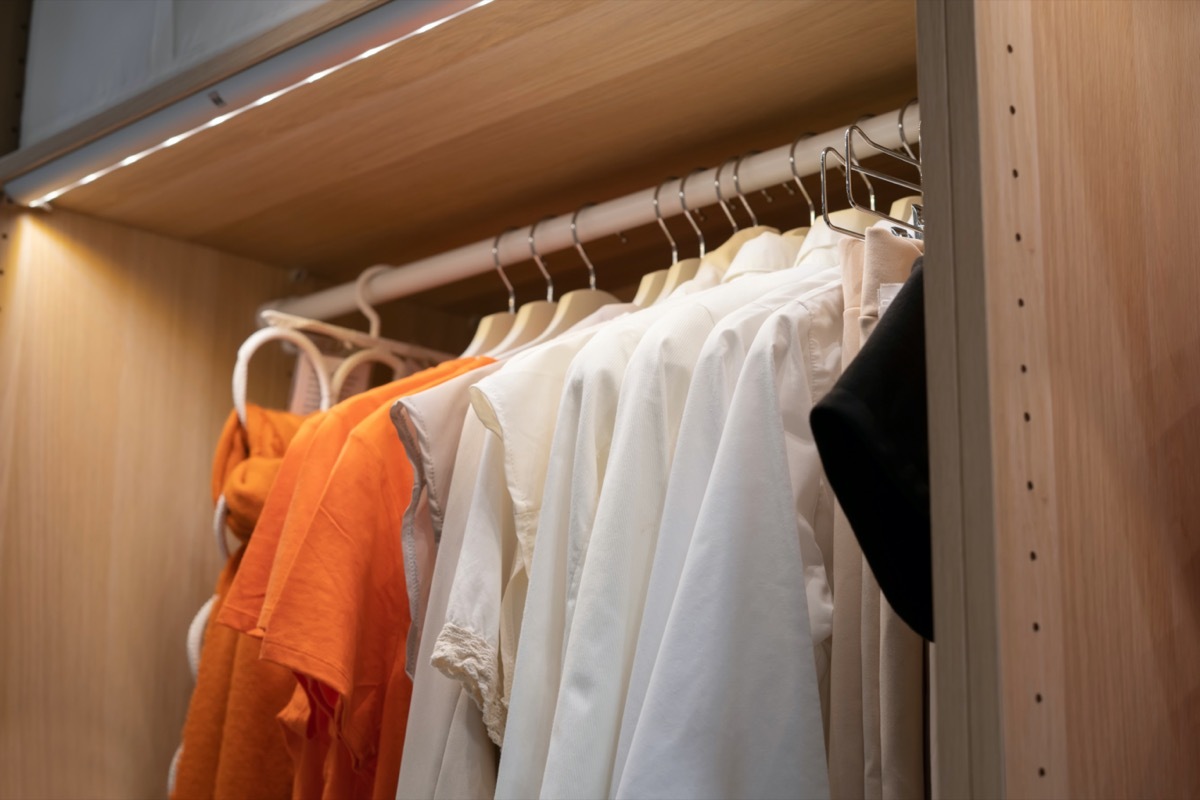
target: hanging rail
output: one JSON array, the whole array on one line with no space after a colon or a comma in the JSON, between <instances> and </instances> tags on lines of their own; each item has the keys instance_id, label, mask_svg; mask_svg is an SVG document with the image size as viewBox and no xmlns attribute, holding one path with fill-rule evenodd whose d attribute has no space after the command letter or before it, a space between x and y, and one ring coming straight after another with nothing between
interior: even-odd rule
<instances>
[{"instance_id":1,"label":"hanging rail","mask_svg":"<svg viewBox=\"0 0 1200 800\"><path fill-rule=\"evenodd\" d=\"M368 302L375 305L495 270L491 238L380 273L370 281L365 292ZM582 209L575 222L578 238L585 242L655 222L654 187ZM305 296L269 302L265 308L316 319L330 318L356 310L355 281ZM791 142L771 150L745 157L738 171L741 192L748 193L792 181ZM826 148L844 145L845 127L799 141L795 148L795 169L802 177L819 173L821 153ZM574 247L571 212L538 223L538 249L543 254ZM895 149L901 147L900 109L862 121L858 127L880 146ZM718 203L715 185L716 167L693 175L688 179L688 205L692 208ZM499 245L501 264L514 263L528 258L528 227L503 235ZM682 214L678 193L679 180L663 185L659 205L664 216ZM903 121L909 145L916 143L920 124L919 108L913 105L905 112ZM722 174L722 192L727 198L735 194L731 169Z\"/></svg>"}]
</instances>

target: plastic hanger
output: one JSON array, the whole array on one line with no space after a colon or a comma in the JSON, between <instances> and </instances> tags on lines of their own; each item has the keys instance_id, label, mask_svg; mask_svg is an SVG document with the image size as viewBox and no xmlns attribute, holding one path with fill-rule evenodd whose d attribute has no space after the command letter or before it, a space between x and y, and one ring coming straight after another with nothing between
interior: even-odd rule
<instances>
[{"instance_id":1,"label":"plastic hanger","mask_svg":"<svg viewBox=\"0 0 1200 800\"><path fill-rule=\"evenodd\" d=\"M654 303L665 301L679 286L695 277L699 270L706 252L706 245L702 231L694 219L691 212L686 203L686 180L697 172L703 172L702 168L694 171L680 182L679 193L680 202L684 215L696 234L699 242L699 257L675 261L667 271L662 289ZM657 197L655 207L658 213Z\"/></svg>"},{"instance_id":2,"label":"plastic hanger","mask_svg":"<svg viewBox=\"0 0 1200 800\"><path fill-rule=\"evenodd\" d=\"M311 339L296 330L269 326L260 329L249 336L239 348L232 377L232 391L234 407L240 423L245 430L247 422L246 400L249 362L257 350L268 341L287 341L296 345L302 355L308 359L317 378L320 389L320 408L324 410L330 407L332 397L330 379L326 372L320 352ZM226 522L228 507L225 497L221 495L218 499L213 518L213 530L218 550L226 560L230 554L226 536Z\"/></svg>"},{"instance_id":3,"label":"plastic hanger","mask_svg":"<svg viewBox=\"0 0 1200 800\"><path fill-rule=\"evenodd\" d=\"M515 291L500 263L498 253L498 244L502 234L498 234L493 242L492 252L495 268L508 291L508 311L499 312L485 316L481 319L471 342L463 352L460 357L476 356L495 348L512 329L515 319Z\"/></svg>"},{"instance_id":4,"label":"plastic hanger","mask_svg":"<svg viewBox=\"0 0 1200 800\"><path fill-rule=\"evenodd\" d=\"M609 304L619 302L617 298L609 293L596 289L595 268L583 248L578 237L576 222L582 208L574 213L571 219L570 226L575 248L584 262L589 272L589 288L571 291L566 293L560 297L554 314L545 330L529 344L539 344L561 334L603 306ZM533 232L531 232L530 243L535 259L539 257L534 246Z\"/></svg>"},{"instance_id":5,"label":"plastic hanger","mask_svg":"<svg viewBox=\"0 0 1200 800\"><path fill-rule=\"evenodd\" d=\"M316 375L320 389L320 408L324 410L330 408L332 395L330 380L317 346L304 334L292 329L269 326L252 333L239 348L233 374L232 385L234 406L239 420L244 428L246 424L246 398L249 362L254 353L265 343L271 341L287 341L296 345L302 354L308 358Z\"/></svg>"},{"instance_id":6,"label":"plastic hanger","mask_svg":"<svg viewBox=\"0 0 1200 800\"><path fill-rule=\"evenodd\" d=\"M644 275L632 302L641 309L650 306L662 295L668 270L662 269ZM661 214L658 198L662 187L666 183L677 178L670 177L656 188L652 200L657 222L670 243L672 252L672 264L678 261L678 247Z\"/></svg>"},{"instance_id":7,"label":"plastic hanger","mask_svg":"<svg viewBox=\"0 0 1200 800\"><path fill-rule=\"evenodd\" d=\"M343 385L357 367L365 363L381 363L392 368L394 380L408 373L407 366L402 360L383 346L376 346L359 350L343 360L335 370L331 378L331 391L334 398L341 399ZM356 281L356 303L360 311L368 319L368 335L375 339L379 338L381 323L379 315L366 300L366 285L375 275L388 270L388 267L376 266L363 271Z\"/></svg>"},{"instance_id":8,"label":"plastic hanger","mask_svg":"<svg viewBox=\"0 0 1200 800\"><path fill-rule=\"evenodd\" d=\"M496 347L485 354L494 357L508 354L515 349L531 342L547 328L556 310L556 305L553 301L553 283L550 275L533 244L535 232L539 221L532 226L528 238L531 253L547 284L547 300L526 302L517 311L512 328Z\"/></svg>"}]
</instances>

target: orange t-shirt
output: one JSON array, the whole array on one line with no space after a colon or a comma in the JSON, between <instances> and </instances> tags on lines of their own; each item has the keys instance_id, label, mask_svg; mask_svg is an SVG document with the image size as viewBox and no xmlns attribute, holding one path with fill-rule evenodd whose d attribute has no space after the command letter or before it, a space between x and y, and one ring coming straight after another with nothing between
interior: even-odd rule
<instances>
[{"instance_id":1,"label":"orange t-shirt","mask_svg":"<svg viewBox=\"0 0 1200 800\"><path fill-rule=\"evenodd\" d=\"M390 404L377 409L351 431L325 487L306 533L297 545L292 568L276 596L273 613L265 628L262 657L286 666L309 678L310 706L332 716L334 733L351 756L356 772L373 776L373 800L394 800L412 687L405 670L405 646L410 616L400 536L403 515L411 498L413 472L390 418ZM455 375L491 362L482 358L463 361ZM349 791L326 786L326 797L350 797Z\"/></svg>"},{"instance_id":2,"label":"orange t-shirt","mask_svg":"<svg viewBox=\"0 0 1200 800\"><path fill-rule=\"evenodd\" d=\"M172 796L178 800L244 797L248 795L285 800L292 790L292 765L275 721L276 704L288 697L294 680L285 668L258 659L259 642L215 623L245 550L244 546L229 558L218 580L214 605L205 633L198 677L185 724L182 751ZM228 527L242 540L249 536L274 481L284 452L302 424L301 417L248 404L245 428L232 413L223 429L214 460L212 488L214 500L223 494L229 503Z\"/></svg>"},{"instance_id":3,"label":"orange t-shirt","mask_svg":"<svg viewBox=\"0 0 1200 800\"><path fill-rule=\"evenodd\" d=\"M324 413L307 420L297 433L282 463L273 488L265 503L240 567L218 618L220 623L259 637L270 619L275 594L291 568L295 542L307 528L321 493L350 431L369 414L390 400L440 382L481 364L474 358L449 361L349 398Z\"/></svg>"}]
</instances>

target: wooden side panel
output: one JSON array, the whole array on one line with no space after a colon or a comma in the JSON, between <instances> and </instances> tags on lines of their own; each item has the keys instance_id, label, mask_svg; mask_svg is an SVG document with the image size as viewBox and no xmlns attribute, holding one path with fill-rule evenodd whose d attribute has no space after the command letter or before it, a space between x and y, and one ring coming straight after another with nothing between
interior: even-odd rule
<instances>
[{"instance_id":1,"label":"wooden side panel","mask_svg":"<svg viewBox=\"0 0 1200 800\"><path fill-rule=\"evenodd\" d=\"M1200 495L1195 486L1200 454L1200 278L1192 242L1200 157L1192 139L1200 121L1200 4L1180 2L1062 2L976 3L986 262L998 593L1000 606L1006 789L1012 796L1191 797L1200 793Z\"/></svg>"},{"instance_id":2,"label":"wooden side panel","mask_svg":"<svg viewBox=\"0 0 1200 800\"><path fill-rule=\"evenodd\" d=\"M164 797L168 765L176 747L192 685L185 650L186 627L214 584L219 562L211 531L210 462L216 436L231 404L229 383L237 346L251 330L256 305L288 291L286 274L258 263L63 212L0 214L0 554L0 798ZM259 402L279 404L286 394L289 358L274 346L255 357L250 397Z\"/></svg>"}]
</instances>

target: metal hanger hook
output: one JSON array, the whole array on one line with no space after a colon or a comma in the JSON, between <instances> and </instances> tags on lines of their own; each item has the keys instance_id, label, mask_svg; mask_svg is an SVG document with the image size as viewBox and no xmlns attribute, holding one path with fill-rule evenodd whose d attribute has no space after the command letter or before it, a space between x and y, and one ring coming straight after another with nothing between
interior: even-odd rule
<instances>
[{"instance_id":1,"label":"metal hanger hook","mask_svg":"<svg viewBox=\"0 0 1200 800\"><path fill-rule=\"evenodd\" d=\"M509 229L502 232L495 237L492 247L492 253L495 269L499 274L508 292L508 310L510 314L515 312L515 291L513 286L501 265L499 255L499 243L503 235L510 232L515 229Z\"/></svg>"},{"instance_id":2,"label":"metal hanger hook","mask_svg":"<svg viewBox=\"0 0 1200 800\"><path fill-rule=\"evenodd\" d=\"M530 252L535 262L542 274L547 284L547 301L552 303L554 298L553 283L551 276L542 258L536 248L535 240L537 227L543 222L554 217L546 217L533 224L528 235L528 241Z\"/></svg>"},{"instance_id":3,"label":"metal hanger hook","mask_svg":"<svg viewBox=\"0 0 1200 800\"><path fill-rule=\"evenodd\" d=\"M697 173L705 171L705 168L701 167L694 170L680 182L679 193L680 203L684 214L697 236L699 244L699 257L702 258L706 255L706 245L702 230L694 219L691 211L688 207L686 201L686 182L688 178Z\"/></svg>"},{"instance_id":4,"label":"metal hanger hook","mask_svg":"<svg viewBox=\"0 0 1200 800\"><path fill-rule=\"evenodd\" d=\"M735 233L740 229L728 203L724 198L721 187L720 180L721 173L725 166L732 162L735 159L730 159L717 168L714 179L714 184L719 204L732 226Z\"/></svg>"},{"instance_id":5,"label":"metal hanger hook","mask_svg":"<svg viewBox=\"0 0 1200 800\"><path fill-rule=\"evenodd\" d=\"M595 205L591 203L584 205L573 214L570 223L570 228L575 248L587 267L589 274L589 286L592 290L596 289L595 267L586 253L580 241L577 231L577 219L581 211L593 205Z\"/></svg>"},{"instance_id":6,"label":"metal hanger hook","mask_svg":"<svg viewBox=\"0 0 1200 800\"><path fill-rule=\"evenodd\" d=\"M661 214L659 203L659 195L662 188L665 184L671 181L678 180L676 177L669 177L655 189L653 197L653 203L656 219L667 238L671 246L672 252L672 263L678 262L678 248L675 240L669 230Z\"/></svg>"},{"instance_id":7,"label":"metal hanger hook","mask_svg":"<svg viewBox=\"0 0 1200 800\"><path fill-rule=\"evenodd\" d=\"M905 116L908 109L918 103L918 98L911 98L900 110L898 116L898 124L901 146L910 158L916 159L916 156L910 145L906 134L905 123Z\"/></svg>"},{"instance_id":8,"label":"metal hanger hook","mask_svg":"<svg viewBox=\"0 0 1200 800\"><path fill-rule=\"evenodd\" d=\"M815 224L816 218L815 206L809 193L803 184L796 166L795 154L797 145L804 140L816 136L812 131L804 134L792 143L789 153L789 161L794 180L796 184L806 201L810 211L810 227Z\"/></svg>"},{"instance_id":9,"label":"metal hanger hook","mask_svg":"<svg viewBox=\"0 0 1200 800\"><path fill-rule=\"evenodd\" d=\"M761 151L752 151L749 153L737 157L734 163L733 172L733 176L735 192L745 208L750 218L752 225L756 227L759 225L758 219L747 199L740 186L740 164L747 155L754 155Z\"/></svg>"}]
</instances>

